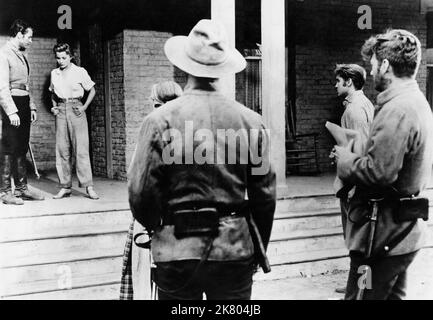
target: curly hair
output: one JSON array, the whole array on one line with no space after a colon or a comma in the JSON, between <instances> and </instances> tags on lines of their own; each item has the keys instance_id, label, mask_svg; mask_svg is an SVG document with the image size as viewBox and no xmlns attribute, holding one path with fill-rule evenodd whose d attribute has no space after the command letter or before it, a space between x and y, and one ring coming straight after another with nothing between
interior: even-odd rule
<instances>
[{"instance_id":1,"label":"curly hair","mask_svg":"<svg viewBox=\"0 0 433 320\"><path fill-rule=\"evenodd\" d=\"M421 44L418 38L410 32L402 29L390 29L384 33L371 37L367 40L365 42L361 50L364 60L369 61L373 55L376 55L377 60L380 62L387 59L392 67L395 75L398 77L411 77L416 73L421 60Z\"/></svg>"},{"instance_id":2,"label":"curly hair","mask_svg":"<svg viewBox=\"0 0 433 320\"><path fill-rule=\"evenodd\" d=\"M337 64L334 73L336 76L340 76L346 82L349 78L352 79L353 84L356 90L358 90L362 89L365 83L366 79L366 72L364 68L356 64Z\"/></svg>"},{"instance_id":3,"label":"curly hair","mask_svg":"<svg viewBox=\"0 0 433 320\"><path fill-rule=\"evenodd\" d=\"M65 43L57 43L53 48L53 53L55 54L60 52L64 52L70 56L71 57L73 57L73 53L71 48L70 48L69 44Z\"/></svg>"}]
</instances>

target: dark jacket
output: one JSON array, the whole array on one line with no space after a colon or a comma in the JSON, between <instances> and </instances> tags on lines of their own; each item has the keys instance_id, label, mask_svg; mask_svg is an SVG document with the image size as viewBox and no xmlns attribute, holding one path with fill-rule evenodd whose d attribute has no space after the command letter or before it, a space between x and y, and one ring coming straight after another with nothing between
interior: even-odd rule
<instances>
[{"instance_id":1,"label":"dark jacket","mask_svg":"<svg viewBox=\"0 0 433 320\"><path fill-rule=\"evenodd\" d=\"M399 86L386 90L378 95L377 100L378 105L372 127L363 156L352 154L348 157L339 159L337 167L338 176L342 179L356 184L357 188L354 196L350 201L349 218L346 229L346 243L349 250L365 252L370 227L364 218L371 208L368 203L368 197L378 197L395 192L399 197L415 195L423 191L430 180L433 161L433 118L431 108L415 80L413 80ZM409 229L412 222L397 222L396 200L382 202L379 208L378 219L373 250L373 255L381 252L387 255L399 255L409 253L420 249L423 245L426 227L424 221L419 219L411 231L393 248L387 251L391 244Z\"/></svg>"},{"instance_id":2,"label":"dark jacket","mask_svg":"<svg viewBox=\"0 0 433 320\"><path fill-rule=\"evenodd\" d=\"M220 206L235 206L243 204L247 191L250 205L250 211L258 226L265 245L269 242L276 202L275 175L271 167L263 174L252 174L252 170L264 164L269 165L270 157L268 148L258 150L263 153L263 162L255 165L251 159L252 153L256 151L261 140L267 148L269 141L261 116L240 104L225 97L209 82L205 81L196 88L186 88L183 96L167 103L147 116L142 124L135 153L128 174L129 201L134 217L149 230L155 230L152 241L153 258L157 262L201 258L206 242L206 238L197 236L177 239L174 234L172 225L165 225L164 218L170 208L175 208L187 203L199 206L203 203ZM214 241L208 260L239 260L252 257L254 250L245 216L237 217L226 216L220 219L219 235ZM233 152L220 153L227 148L227 143L217 131L223 129L227 130L254 129L261 133L257 136L241 136L240 141L249 142L246 157L240 152L241 148L236 149L236 164L229 160ZM206 154L207 163L200 164L200 157ZM213 148L214 154L207 151Z\"/></svg>"}]
</instances>

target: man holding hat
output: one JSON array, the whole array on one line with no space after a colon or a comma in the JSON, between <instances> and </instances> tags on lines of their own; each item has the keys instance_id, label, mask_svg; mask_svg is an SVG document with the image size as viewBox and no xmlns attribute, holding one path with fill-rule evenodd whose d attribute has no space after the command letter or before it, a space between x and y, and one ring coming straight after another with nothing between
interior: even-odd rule
<instances>
[{"instance_id":1,"label":"man holding hat","mask_svg":"<svg viewBox=\"0 0 433 320\"><path fill-rule=\"evenodd\" d=\"M222 25L212 20L200 20L188 36L174 36L166 42L164 50L170 62L188 74L188 81L183 96L169 102L148 115L142 124L135 153L128 174L129 203L134 216L152 235L152 252L156 267L156 277L159 299L202 299L204 293L207 299L250 299L253 275L256 265L253 239L257 234L250 233L248 221L254 220L264 249L269 242L276 202L275 175L270 165L269 137L260 115L221 94L218 79L225 75L240 72L246 67L246 61L237 50L228 47L226 34ZM230 138L233 133L237 134L234 146ZM247 147L247 153L241 154L245 142ZM245 199L247 194L249 199L247 207ZM224 150L213 153L208 150Z\"/></svg>"}]
</instances>

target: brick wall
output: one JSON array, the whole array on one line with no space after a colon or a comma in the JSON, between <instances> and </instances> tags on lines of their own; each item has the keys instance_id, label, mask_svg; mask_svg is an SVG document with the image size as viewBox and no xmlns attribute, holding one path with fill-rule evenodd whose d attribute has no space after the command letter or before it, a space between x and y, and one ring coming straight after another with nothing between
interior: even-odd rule
<instances>
[{"instance_id":1,"label":"brick wall","mask_svg":"<svg viewBox=\"0 0 433 320\"><path fill-rule=\"evenodd\" d=\"M51 70L56 67L56 62L52 53L52 49L57 40L50 38L41 38L35 37L33 41L32 45L28 53L28 59L31 69L30 88L33 99L38 108L38 121L31 127L31 143L37 165L39 170L55 169L55 123L54 118L50 112L51 105L48 90ZM0 36L0 46L4 45L8 38L4 36Z\"/></svg>"},{"instance_id":2,"label":"brick wall","mask_svg":"<svg viewBox=\"0 0 433 320\"><path fill-rule=\"evenodd\" d=\"M110 53L110 72L109 76L110 80L111 104L111 109L112 159L113 177L116 179L125 179L126 166L125 161L126 139L125 96L125 89L126 91L124 80L124 34L121 32L109 41Z\"/></svg>"},{"instance_id":3,"label":"brick wall","mask_svg":"<svg viewBox=\"0 0 433 320\"><path fill-rule=\"evenodd\" d=\"M363 63L360 54L360 49L365 40L371 35L380 32L389 27L407 29L415 33L420 39L425 50L426 40L426 23L425 16L420 14L418 1L366 0L347 1L343 0L322 1L318 0L310 0L303 3L296 3L291 9L296 11L295 18L296 32L296 94L297 116L297 133L319 132L319 148L320 166L322 171L332 170L328 156L334 142L323 125L328 120L338 123L343 111L340 102L336 97L333 72L336 63L360 63L370 72L369 65ZM357 10L359 6L365 4L370 5L372 9L373 25L373 30L360 30L357 26L358 15ZM421 88L425 93L426 83L426 64L423 59L418 78ZM365 91L373 102L377 94L372 87L372 79L369 74Z\"/></svg>"},{"instance_id":4,"label":"brick wall","mask_svg":"<svg viewBox=\"0 0 433 320\"><path fill-rule=\"evenodd\" d=\"M89 54L87 66L87 70L92 79L95 83L96 94L90 106L90 127L92 158L92 169L94 175L103 176L107 176L106 153L105 128L105 106L104 83L104 63L102 35L101 27L97 25L94 25L89 27L89 41L88 46Z\"/></svg>"}]
</instances>

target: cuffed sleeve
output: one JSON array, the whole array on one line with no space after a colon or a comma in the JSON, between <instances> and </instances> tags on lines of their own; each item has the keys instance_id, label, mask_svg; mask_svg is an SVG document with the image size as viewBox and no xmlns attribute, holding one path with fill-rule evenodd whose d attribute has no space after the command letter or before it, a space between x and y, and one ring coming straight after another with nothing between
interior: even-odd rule
<instances>
[{"instance_id":1,"label":"cuffed sleeve","mask_svg":"<svg viewBox=\"0 0 433 320\"><path fill-rule=\"evenodd\" d=\"M83 68L81 68L81 84L84 89L84 90L89 91L93 86L94 88L95 82L92 81L87 71Z\"/></svg>"}]
</instances>

